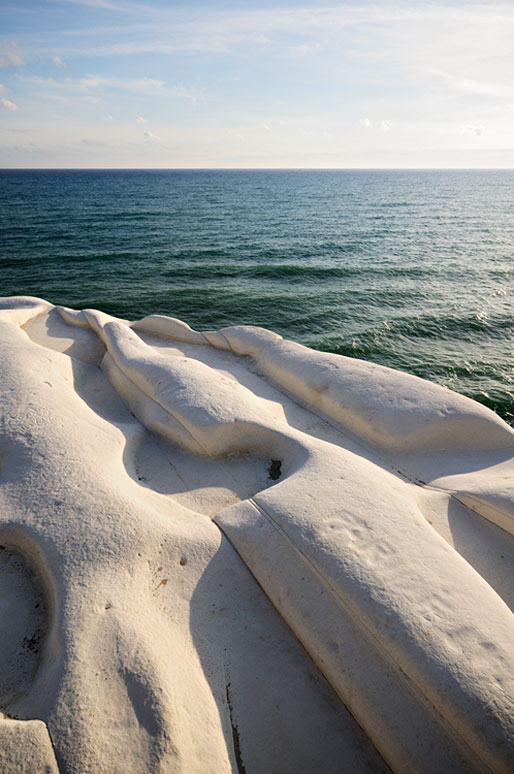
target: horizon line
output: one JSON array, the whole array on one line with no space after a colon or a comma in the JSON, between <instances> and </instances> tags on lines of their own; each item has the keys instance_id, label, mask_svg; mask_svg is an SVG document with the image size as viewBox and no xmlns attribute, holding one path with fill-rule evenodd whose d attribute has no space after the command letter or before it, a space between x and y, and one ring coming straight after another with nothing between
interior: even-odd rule
<instances>
[{"instance_id":1,"label":"horizon line","mask_svg":"<svg viewBox=\"0 0 514 774\"><path fill-rule=\"evenodd\" d=\"M356 171L456 171L514 171L514 167L485 167L481 166L459 167L414 167L402 167L392 166L390 167L0 167L0 172L27 171L100 171L104 172L117 171L212 171L234 172L239 171L271 172L276 171Z\"/></svg>"}]
</instances>

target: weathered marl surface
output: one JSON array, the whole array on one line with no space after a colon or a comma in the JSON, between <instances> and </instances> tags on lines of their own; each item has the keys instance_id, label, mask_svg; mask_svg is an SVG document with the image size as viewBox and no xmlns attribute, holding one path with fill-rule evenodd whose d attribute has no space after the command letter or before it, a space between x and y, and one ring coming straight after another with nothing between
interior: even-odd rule
<instances>
[{"instance_id":1,"label":"weathered marl surface","mask_svg":"<svg viewBox=\"0 0 514 774\"><path fill-rule=\"evenodd\" d=\"M153 316L131 324L92 310L80 312L58 308L38 299L17 297L0 301L1 380L0 391L0 542L7 554L0 567L0 608L13 632L9 679L0 684L0 709L11 718L0 744L27 747L42 737L41 755L62 772L343 772L511 772L514 767L514 628L512 574L514 563L514 431L483 406L423 380L365 362L313 352L262 329L240 327L199 334L177 319Z\"/></svg>"}]
</instances>

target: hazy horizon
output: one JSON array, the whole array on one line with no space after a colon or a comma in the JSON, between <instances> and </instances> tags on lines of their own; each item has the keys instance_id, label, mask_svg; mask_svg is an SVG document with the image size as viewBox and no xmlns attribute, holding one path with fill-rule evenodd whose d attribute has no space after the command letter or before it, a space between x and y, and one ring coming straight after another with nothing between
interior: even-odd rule
<instances>
[{"instance_id":1,"label":"hazy horizon","mask_svg":"<svg viewBox=\"0 0 514 774\"><path fill-rule=\"evenodd\" d=\"M39 167L27 166L0 167L0 172L25 171L52 171L116 172L142 172L146 171L165 172L199 172L203 171L210 172L281 172L306 172L310 171L317 172L378 172L382 171L387 172L474 172L514 172L514 167L385 167L281 167L223 167L219 166L205 167L188 167L184 166L164 167L89 167L43 166Z\"/></svg>"}]
</instances>

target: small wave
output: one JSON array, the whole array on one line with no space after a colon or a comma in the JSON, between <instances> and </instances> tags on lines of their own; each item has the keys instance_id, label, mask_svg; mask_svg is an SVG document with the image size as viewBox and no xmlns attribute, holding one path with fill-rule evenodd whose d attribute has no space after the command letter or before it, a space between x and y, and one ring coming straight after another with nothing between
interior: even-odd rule
<instances>
[{"instance_id":1,"label":"small wave","mask_svg":"<svg viewBox=\"0 0 514 774\"><path fill-rule=\"evenodd\" d=\"M450 315L422 315L414 317L407 317L390 320L389 324L394 334L403 336L407 338L448 339L465 337L479 333L491 338L505 338L505 334L514 334L514 318L510 315L499 315L495 317L487 317L477 314L470 314L462 317Z\"/></svg>"},{"instance_id":2,"label":"small wave","mask_svg":"<svg viewBox=\"0 0 514 774\"><path fill-rule=\"evenodd\" d=\"M242 265L234 263L204 265L190 264L183 266L175 266L164 271L162 275L171 279L192 280L214 280L218 278L251 278L277 280L306 280L313 279L318 280L365 276L423 276L427 274L427 270L420 267L406 267L398 268L394 267L336 266L328 266L307 264L286 264L282 263L247 265Z\"/></svg>"}]
</instances>

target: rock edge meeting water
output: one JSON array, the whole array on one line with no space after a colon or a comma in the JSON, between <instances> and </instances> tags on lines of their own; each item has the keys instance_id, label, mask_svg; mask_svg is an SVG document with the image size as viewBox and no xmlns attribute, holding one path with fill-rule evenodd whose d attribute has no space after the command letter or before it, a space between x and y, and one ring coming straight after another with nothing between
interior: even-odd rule
<instances>
[{"instance_id":1,"label":"rock edge meeting water","mask_svg":"<svg viewBox=\"0 0 514 774\"><path fill-rule=\"evenodd\" d=\"M514 422L514 385L511 349L514 336L512 293L514 274L514 171L384 170L148 170L5 170L0 173L1 216L0 295L33 295L76 308L93 307L130 320L155 312L181 318L197 330L244 324L264 326L310 347L369 360L406 371L450 387L489 406L510 423Z\"/></svg>"}]
</instances>

